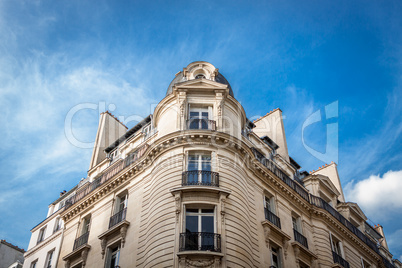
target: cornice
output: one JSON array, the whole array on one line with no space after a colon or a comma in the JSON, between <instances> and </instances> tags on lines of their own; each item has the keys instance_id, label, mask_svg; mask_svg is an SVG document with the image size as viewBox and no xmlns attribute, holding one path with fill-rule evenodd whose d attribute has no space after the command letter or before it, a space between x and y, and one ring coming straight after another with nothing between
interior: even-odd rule
<instances>
[{"instance_id":1,"label":"cornice","mask_svg":"<svg viewBox=\"0 0 402 268\"><path fill-rule=\"evenodd\" d=\"M330 223L337 229L347 237L356 244L367 253L373 257L378 261L382 258L369 247L359 238L336 219L328 212L327 211L323 209L318 207L312 206L311 215L315 215L316 217L320 217L326 220L327 223Z\"/></svg>"}]
</instances>

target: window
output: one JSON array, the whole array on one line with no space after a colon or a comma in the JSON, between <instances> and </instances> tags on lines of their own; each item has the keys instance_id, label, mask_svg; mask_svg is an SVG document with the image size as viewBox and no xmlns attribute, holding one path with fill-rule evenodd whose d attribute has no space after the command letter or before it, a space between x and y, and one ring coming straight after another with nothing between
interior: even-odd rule
<instances>
[{"instance_id":1,"label":"window","mask_svg":"<svg viewBox=\"0 0 402 268\"><path fill-rule=\"evenodd\" d=\"M191 129L212 129L215 127L210 124L212 124L209 119L212 114L212 107L203 107L201 108L191 108L190 107L188 128Z\"/></svg>"},{"instance_id":2,"label":"window","mask_svg":"<svg viewBox=\"0 0 402 268\"><path fill-rule=\"evenodd\" d=\"M279 217L276 216L275 211L275 204L274 197L265 195L264 198L264 207L265 219L269 221L273 224L279 228L281 228L281 225Z\"/></svg>"},{"instance_id":3,"label":"window","mask_svg":"<svg viewBox=\"0 0 402 268\"><path fill-rule=\"evenodd\" d=\"M86 217L85 217L82 223L82 229L81 233L82 235L88 233L90 229L90 223L91 219L90 215Z\"/></svg>"},{"instance_id":4,"label":"window","mask_svg":"<svg viewBox=\"0 0 402 268\"><path fill-rule=\"evenodd\" d=\"M371 268L371 265L367 262L361 257L362 268Z\"/></svg>"},{"instance_id":5,"label":"window","mask_svg":"<svg viewBox=\"0 0 402 268\"><path fill-rule=\"evenodd\" d=\"M211 153L194 153L188 155L188 161L187 166L188 174L186 183L189 185L196 185L200 184L203 185L207 185L211 184Z\"/></svg>"},{"instance_id":6,"label":"window","mask_svg":"<svg viewBox=\"0 0 402 268\"><path fill-rule=\"evenodd\" d=\"M113 246L108 248L108 255L107 259L106 268L114 268L118 267L120 254L120 244Z\"/></svg>"},{"instance_id":7,"label":"window","mask_svg":"<svg viewBox=\"0 0 402 268\"><path fill-rule=\"evenodd\" d=\"M31 263L30 268L37 268L37 262L38 260L37 259Z\"/></svg>"},{"instance_id":8,"label":"window","mask_svg":"<svg viewBox=\"0 0 402 268\"><path fill-rule=\"evenodd\" d=\"M49 252L48 252L45 264L45 268L51 268L51 264L54 252L54 250L53 250Z\"/></svg>"},{"instance_id":9,"label":"window","mask_svg":"<svg viewBox=\"0 0 402 268\"><path fill-rule=\"evenodd\" d=\"M199 79L204 78L205 79L206 78L205 75L201 74L199 74L195 76L195 79Z\"/></svg>"},{"instance_id":10,"label":"window","mask_svg":"<svg viewBox=\"0 0 402 268\"><path fill-rule=\"evenodd\" d=\"M149 123L149 124L143 127L142 132L144 135L144 140L148 138L153 132L152 131L153 129L151 123Z\"/></svg>"},{"instance_id":11,"label":"window","mask_svg":"<svg viewBox=\"0 0 402 268\"><path fill-rule=\"evenodd\" d=\"M264 208L268 210L273 213L275 213L274 200L274 198L272 197L264 196Z\"/></svg>"},{"instance_id":12,"label":"window","mask_svg":"<svg viewBox=\"0 0 402 268\"><path fill-rule=\"evenodd\" d=\"M37 243L39 243L43 241L45 236L46 228L46 226L44 227L41 229L40 229L38 238Z\"/></svg>"},{"instance_id":13,"label":"window","mask_svg":"<svg viewBox=\"0 0 402 268\"><path fill-rule=\"evenodd\" d=\"M116 149L110 153L109 157L111 161L112 160L113 161L119 158L120 154L120 152L118 148Z\"/></svg>"},{"instance_id":14,"label":"window","mask_svg":"<svg viewBox=\"0 0 402 268\"><path fill-rule=\"evenodd\" d=\"M123 210L127 207L127 200L128 202L127 194L124 194L124 195L117 197L117 208L116 212L119 212Z\"/></svg>"},{"instance_id":15,"label":"window","mask_svg":"<svg viewBox=\"0 0 402 268\"><path fill-rule=\"evenodd\" d=\"M61 229L61 226L62 222L60 217L57 217L55 221L55 224L53 232L54 233Z\"/></svg>"},{"instance_id":16,"label":"window","mask_svg":"<svg viewBox=\"0 0 402 268\"><path fill-rule=\"evenodd\" d=\"M275 245L272 245L270 251L271 249L271 265L270 267L280 268L282 267L281 262L281 257L280 253L281 251L279 247Z\"/></svg>"},{"instance_id":17,"label":"window","mask_svg":"<svg viewBox=\"0 0 402 268\"><path fill-rule=\"evenodd\" d=\"M110 218L109 227L110 228L123 221L126 217L126 212L128 197L127 193L123 193L116 197L116 200L114 209L114 213L112 217Z\"/></svg>"},{"instance_id":18,"label":"window","mask_svg":"<svg viewBox=\"0 0 402 268\"><path fill-rule=\"evenodd\" d=\"M339 256L343 257L342 243L335 237L330 233L331 247L333 252L337 253Z\"/></svg>"},{"instance_id":19,"label":"window","mask_svg":"<svg viewBox=\"0 0 402 268\"><path fill-rule=\"evenodd\" d=\"M215 215L214 208L190 208L185 209L185 224L186 246L185 244L187 250L208 250L215 251Z\"/></svg>"},{"instance_id":20,"label":"window","mask_svg":"<svg viewBox=\"0 0 402 268\"><path fill-rule=\"evenodd\" d=\"M297 231L298 233L302 234L301 222L300 217L296 216L292 216L292 223L293 229Z\"/></svg>"}]
</instances>

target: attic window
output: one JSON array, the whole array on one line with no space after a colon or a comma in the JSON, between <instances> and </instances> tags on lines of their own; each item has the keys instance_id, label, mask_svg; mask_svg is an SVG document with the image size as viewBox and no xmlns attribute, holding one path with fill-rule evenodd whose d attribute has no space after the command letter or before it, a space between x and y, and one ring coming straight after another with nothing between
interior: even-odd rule
<instances>
[{"instance_id":1,"label":"attic window","mask_svg":"<svg viewBox=\"0 0 402 268\"><path fill-rule=\"evenodd\" d=\"M206 78L205 75L201 74L199 74L195 76L195 79L201 79L201 78L205 79Z\"/></svg>"}]
</instances>

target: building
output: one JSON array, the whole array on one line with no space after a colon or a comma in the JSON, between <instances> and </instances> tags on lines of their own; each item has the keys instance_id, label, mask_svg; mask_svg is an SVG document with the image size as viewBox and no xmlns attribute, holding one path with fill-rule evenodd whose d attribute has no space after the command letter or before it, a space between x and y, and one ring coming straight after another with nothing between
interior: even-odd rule
<instances>
[{"instance_id":1,"label":"building","mask_svg":"<svg viewBox=\"0 0 402 268\"><path fill-rule=\"evenodd\" d=\"M330 163L310 173L303 171L297 162L289 156L281 110L273 110L254 122L247 119L244 109L235 98L229 83L212 64L205 62L193 62L176 75L168 88L166 96L156 107L153 113L129 130L108 112L102 112L87 178L50 205L48 218L32 229L32 236L24 267L63 267L67 268L94 267L283 267L287 268L326 267L402 268L400 261L392 259L381 226L370 226L365 215L356 203L346 202L335 163ZM61 219L60 228L56 228L57 219Z\"/></svg>"},{"instance_id":2,"label":"building","mask_svg":"<svg viewBox=\"0 0 402 268\"><path fill-rule=\"evenodd\" d=\"M25 250L18 247L10 243L5 240L0 240L0 268L21 268L24 261L24 256Z\"/></svg>"}]
</instances>

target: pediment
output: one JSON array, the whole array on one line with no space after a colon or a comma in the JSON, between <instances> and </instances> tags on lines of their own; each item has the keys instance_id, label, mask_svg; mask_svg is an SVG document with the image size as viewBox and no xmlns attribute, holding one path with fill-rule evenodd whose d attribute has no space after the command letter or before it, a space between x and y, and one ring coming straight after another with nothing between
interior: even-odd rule
<instances>
[{"instance_id":1,"label":"pediment","mask_svg":"<svg viewBox=\"0 0 402 268\"><path fill-rule=\"evenodd\" d=\"M364 213L358 205L357 203L349 202L347 202L348 205L354 213L355 214L359 216L364 220L367 220L367 218Z\"/></svg>"},{"instance_id":2,"label":"pediment","mask_svg":"<svg viewBox=\"0 0 402 268\"><path fill-rule=\"evenodd\" d=\"M173 87L173 91L179 89L183 88L184 89L188 88L207 89L221 89L223 90L228 89L228 86L224 84L216 82L211 80L205 79L195 79L191 80L178 83Z\"/></svg>"}]
</instances>

